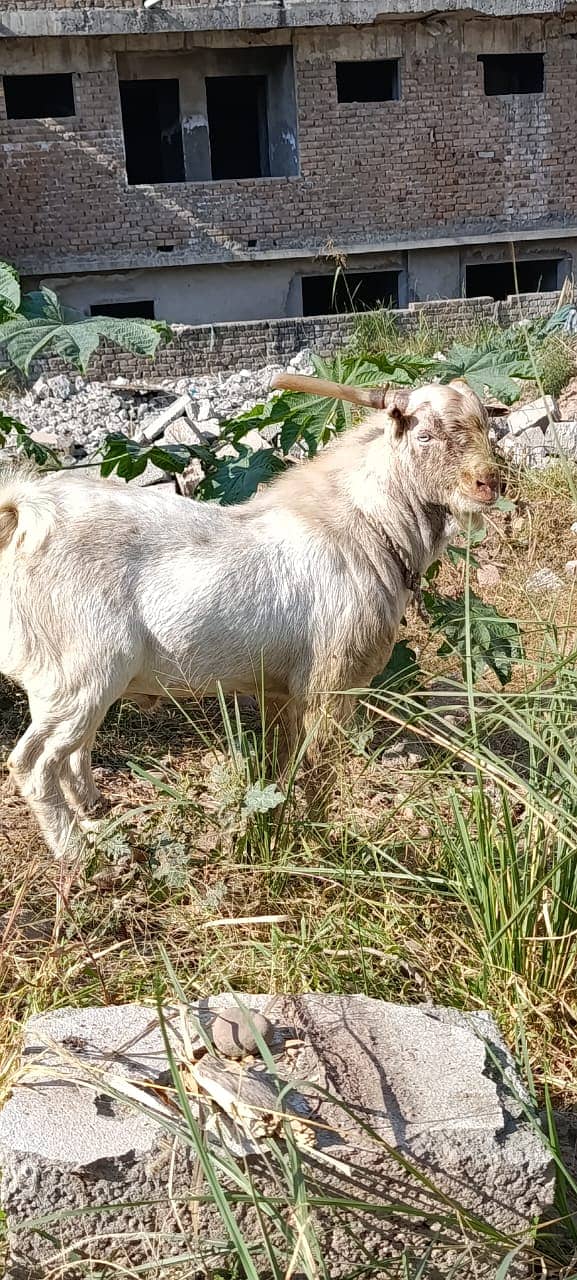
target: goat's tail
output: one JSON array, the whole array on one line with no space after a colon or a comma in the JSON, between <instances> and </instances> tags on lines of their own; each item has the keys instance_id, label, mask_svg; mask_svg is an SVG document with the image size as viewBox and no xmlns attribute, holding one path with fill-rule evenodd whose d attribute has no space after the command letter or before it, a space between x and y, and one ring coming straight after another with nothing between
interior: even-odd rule
<instances>
[{"instance_id":1,"label":"goat's tail","mask_svg":"<svg viewBox=\"0 0 577 1280\"><path fill-rule=\"evenodd\" d=\"M52 528L55 510L53 501L37 482L37 474L30 468L11 467L0 471L0 553L18 548L30 553L42 545Z\"/></svg>"},{"instance_id":2,"label":"goat's tail","mask_svg":"<svg viewBox=\"0 0 577 1280\"><path fill-rule=\"evenodd\" d=\"M377 410L385 409L387 393L389 389L388 385L381 387L365 387L341 384L309 375L282 373L275 376L271 383L271 388L302 392L316 396L336 398Z\"/></svg>"}]
</instances>

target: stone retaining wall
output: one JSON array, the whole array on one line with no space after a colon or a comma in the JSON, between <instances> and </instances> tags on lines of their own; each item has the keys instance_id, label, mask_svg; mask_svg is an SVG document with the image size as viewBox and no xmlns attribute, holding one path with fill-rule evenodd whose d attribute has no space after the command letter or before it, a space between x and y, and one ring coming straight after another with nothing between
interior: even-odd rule
<instances>
[{"instance_id":1,"label":"stone retaining wall","mask_svg":"<svg viewBox=\"0 0 577 1280\"><path fill-rule=\"evenodd\" d=\"M118 376L132 378L177 378L244 369L258 369L267 364L284 364L306 347L323 356L331 356L349 344L359 319L355 314L334 315L199 326L174 326L174 340L159 350L154 361L132 355L104 343L91 360L89 372L92 379L106 381ZM506 327L522 317L531 319L552 314L558 300L558 293L541 293L511 297L501 303L490 298L454 299L411 304L408 309L393 312L395 322L401 333L415 332L424 321L450 339L465 335L472 326L491 323ZM36 363L35 372L54 374L66 367L55 357Z\"/></svg>"}]
</instances>

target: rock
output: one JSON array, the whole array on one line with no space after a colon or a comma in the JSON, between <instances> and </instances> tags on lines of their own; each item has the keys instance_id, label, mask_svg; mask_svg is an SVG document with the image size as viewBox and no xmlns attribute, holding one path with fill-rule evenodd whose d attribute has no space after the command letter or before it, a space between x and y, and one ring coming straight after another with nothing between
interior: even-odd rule
<instances>
[{"instance_id":1,"label":"rock","mask_svg":"<svg viewBox=\"0 0 577 1280\"><path fill-rule=\"evenodd\" d=\"M186 394L181 396L159 414L154 416L151 422L147 424L144 428L140 430L137 438L147 442L151 442L162 436L167 426L181 417L185 413L190 401L190 397Z\"/></svg>"},{"instance_id":2,"label":"rock","mask_svg":"<svg viewBox=\"0 0 577 1280\"><path fill-rule=\"evenodd\" d=\"M500 439L498 447L508 460L517 464L532 467L540 467L547 464L548 458L548 450L546 446L546 438L540 427L529 427L520 434L515 435L509 434Z\"/></svg>"},{"instance_id":3,"label":"rock","mask_svg":"<svg viewBox=\"0 0 577 1280\"><path fill-rule=\"evenodd\" d=\"M183 472L175 474L175 484L177 492L186 497L193 497L204 475L201 463L198 459L193 459L186 467Z\"/></svg>"},{"instance_id":4,"label":"rock","mask_svg":"<svg viewBox=\"0 0 577 1280\"><path fill-rule=\"evenodd\" d=\"M164 440L168 443L179 443L187 445L197 445L202 442L202 434L196 426L191 423L188 417L183 416L168 425L164 433Z\"/></svg>"},{"instance_id":5,"label":"rock","mask_svg":"<svg viewBox=\"0 0 577 1280\"><path fill-rule=\"evenodd\" d=\"M517 435L525 431L529 428L540 428L545 431L551 419L556 420L560 417L556 400L551 396L544 396L513 411L504 420L507 425L508 432L513 435Z\"/></svg>"},{"instance_id":6,"label":"rock","mask_svg":"<svg viewBox=\"0 0 577 1280\"><path fill-rule=\"evenodd\" d=\"M55 432L38 430L34 430L29 433L34 442L48 449L57 450L62 449L62 438Z\"/></svg>"},{"instance_id":7,"label":"rock","mask_svg":"<svg viewBox=\"0 0 577 1280\"><path fill-rule=\"evenodd\" d=\"M241 1178L249 1175L255 1195L278 1198L284 1233L268 1218L267 1237L290 1257L301 1226L265 1130L281 1109L300 1118L293 1130L307 1187L317 1198L317 1209L307 1205L307 1219L330 1280L340 1280L364 1269L368 1257L382 1259L383 1275L404 1251L426 1253L432 1280L447 1275L458 1262L459 1280L494 1280L499 1255L489 1232L477 1235L467 1226L467 1252L463 1251L462 1220L445 1196L504 1235L531 1241L533 1224L554 1205L554 1167L525 1090L491 1016L482 1012L464 1013L431 1006L402 1007L359 996L311 995L297 997L242 996L238 1001L268 1019L276 1075L261 1063L237 1065L209 1055L191 1017L189 1028L193 1060L183 1079L197 1073L203 1096L189 1087L189 1105L209 1147L239 1161ZM74 1249L90 1259L106 1241L106 1264L128 1272L143 1264L151 1280L164 1276L171 1255L187 1254L189 1269L229 1271L234 1259L218 1212L211 1200L193 1146L166 1133L153 1110L129 1104L124 1081L144 1093L150 1082L167 1080L167 1056L154 1012L146 1006L63 1009L31 1018L26 1027L22 1072L0 1117L1 1192L11 1250L5 1280L42 1280L60 1270L74 1275ZM248 1247L262 1247L262 1225L250 1196L228 1199ZM200 1001L190 1010L209 1033L236 998L229 993ZM218 1099L251 1099L245 1128L218 1107ZM175 1054L180 1055L179 1012L166 1010L168 1032ZM51 1215L58 1229L28 1230L29 1222ZM151 1108L164 1106L162 1090L150 1094ZM223 1186L239 1190L221 1165ZM356 1199L366 1206L360 1215L345 1204ZM341 1200L341 1207L322 1208L325 1199ZM520 1261L515 1276L530 1274ZM274 1137L283 1145L283 1126ZM441 1214L442 1233L433 1228ZM251 1124L251 1105L259 1121Z\"/></svg>"},{"instance_id":8,"label":"rock","mask_svg":"<svg viewBox=\"0 0 577 1280\"><path fill-rule=\"evenodd\" d=\"M56 399L65 400L69 399L72 394L72 386L69 378L63 374L59 374L47 379L48 395Z\"/></svg>"},{"instance_id":9,"label":"rock","mask_svg":"<svg viewBox=\"0 0 577 1280\"><path fill-rule=\"evenodd\" d=\"M545 592L552 592L560 590L564 585L563 581L558 574L549 568L544 567L534 572L526 582L526 590L532 593Z\"/></svg>"},{"instance_id":10,"label":"rock","mask_svg":"<svg viewBox=\"0 0 577 1280\"><path fill-rule=\"evenodd\" d=\"M571 525L571 532L575 534L577 534L577 521Z\"/></svg>"},{"instance_id":11,"label":"rock","mask_svg":"<svg viewBox=\"0 0 577 1280\"><path fill-rule=\"evenodd\" d=\"M213 418L202 421L202 435L210 441L219 435L220 424L218 418Z\"/></svg>"},{"instance_id":12,"label":"rock","mask_svg":"<svg viewBox=\"0 0 577 1280\"><path fill-rule=\"evenodd\" d=\"M477 571L477 580L479 585L487 587L494 587L498 585L501 579L501 574L496 565L490 564L486 564L479 567Z\"/></svg>"},{"instance_id":13,"label":"rock","mask_svg":"<svg viewBox=\"0 0 577 1280\"><path fill-rule=\"evenodd\" d=\"M577 421L560 421L549 425L545 434L545 443L549 454L553 457L563 457L573 461L577 460Z\"/></svg>"},{"instance_id":14,"label":"rock","mask_svg":"<svg viewBox=\"0 0 577 1280\"><path fill-rule=\"evenodd\" d=\"M260 1049L254 1033L255 1028L267 1045L271 1045L274 1037L274 1026L264 1015L256 1011L249 1014L236 1006L232 1006L221 1010L214 1018L208 1029L209 1036L216 1049L227 1058L240 1059L250 1055L260 1055Z\"/></svg>"},{"instance_id":15,"label":"rock","mask_svg":"<svg viewBox=\"0 0 577 1280\"><path fill-rule=\"evenodd\" d=\"M201 398L198 403L198 409L196 417L197 421L203 423L211 417L212 411L212 403L210 399L206 398Z\"/></svg>"},{"instance_id":16,"label":"rock","mask_svg":"<svg viewBox=\"0 0 577 1280\"><path fill-rule=\"evenodd\" d=\"M577 560L569 560L565 565L565 571L568 576L573 577L577 577Z\"/></svg>"},{"instance_id":17,"label":"rock","mask_svg":"<svg viewBox=\"0 0 577 1280\"><path fill-rule=\"evenodd\" d=\"M43 377L39 377L34 383L31 388L31 396L39 400L46 399L50 395L49 391L47 379Z\"/></svg>"},{"instance_id":18,"label":"rock","mask_svg":"<svg viewBox=\"0 0 577 1280\"><path fill-rule=\"evenodd\" d=\"M292 358L288 365L289 369L294 372L305 373L313 373L314 369L311 350L304 349Z\"/></svg>"},{"instance_id":19,"label":"rock","mask_svg":"<svg viewBox=\"0 0 577 1280\"><path fill-rule=\"evenodd\" d=\"M255 451L269 447L269 443L260 433L257 429L250 429L241 439L240 443Z\"/></svg>"}]
</instances>

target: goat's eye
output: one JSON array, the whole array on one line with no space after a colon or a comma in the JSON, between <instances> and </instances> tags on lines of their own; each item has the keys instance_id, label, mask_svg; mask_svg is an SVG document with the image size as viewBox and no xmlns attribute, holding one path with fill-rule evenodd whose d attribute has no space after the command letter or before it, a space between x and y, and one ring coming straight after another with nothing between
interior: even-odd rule
<instances>
[{"instance_id":1,"label":"goat's eye","mask_svg":"<svg viewBox=\"0 0 577 1280\"><path fill-rule=\"evenodd\" d=\"M430 442L431 438L430 434L426 433L419 433L417 438L419 442L424 443Z\"/></svg>"}]
</instances>

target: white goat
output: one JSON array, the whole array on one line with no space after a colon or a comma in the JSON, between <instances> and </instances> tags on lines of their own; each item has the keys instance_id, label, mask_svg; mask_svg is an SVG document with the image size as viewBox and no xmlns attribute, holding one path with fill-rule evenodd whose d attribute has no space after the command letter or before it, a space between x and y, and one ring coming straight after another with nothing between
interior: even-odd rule
<instances>
[{"instance_id":1,"label":"white goat","mask_svg":"<svg viewBox=\"0 0 577 1280\"><path fill-rule=\"evenodd\" d=\"M110 704L123 696L145 698L168 691L176 697L214 693L218 683L226 693L253 694L261 688L281 712L291 744L320 720L344 715L345 699L334 692L364 686L387 663L406 604L424 570L443 548L448 513L462 518L491 504L498 494L498 473L488 444L486 415L479 400L464 384L429 386L409 394L389 393L386 410L347 433L316 458L285 473L242 506L221 507L127 486L125 490L69 471L39 475L9 469L0 475L0 671L20 684L28 694L32 722L10 756L9 766L51 849L60 855L78 840L74 818L86 816L99 800L91 772L91 751L97 730ZM343 396L367 402L373 393L340 389ZM314 380L288 379L289 383L314 390Z\"/></svg>"}]
</instances>

